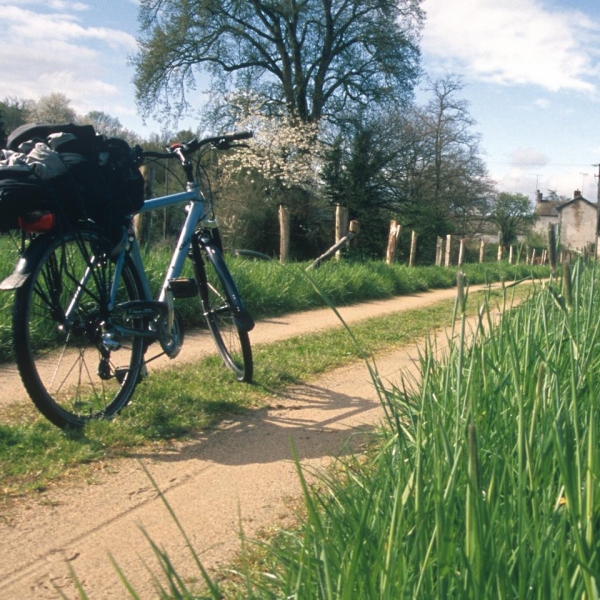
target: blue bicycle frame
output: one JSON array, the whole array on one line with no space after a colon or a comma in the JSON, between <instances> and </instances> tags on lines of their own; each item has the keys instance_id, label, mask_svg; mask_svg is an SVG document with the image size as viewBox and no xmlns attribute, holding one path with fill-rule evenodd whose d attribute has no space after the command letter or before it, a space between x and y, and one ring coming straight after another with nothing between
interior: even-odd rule
<instances>
[{"instance_id":1,"label":"blue bicycle frame","mask_svg":"<svg viewBox=\"0 0 600 600\"><path fill-rule=\"evenodd\" d=\"M192 238L199 222L208 228L216 227L216 221L205 219L206 215L203 196L197 183L187 183L187 191L151 199L145 201L139 213L143 213L178 204L189 202L187 209L187 215L169 265L157 301L167 303L169 311L169 323L172 324L173 312L172 294L169 290L169 280L178 278L181 273L185 259L189 250ZM125 251L129 253L140 275L144 294L146 300L152 300L149 283L146 275L140 250L137 240L133 238L126 247L121 250L121 254L117 260L117 268L121 269L125 256ZM116 289L111 292L111 299L114 303ZM119 282L118 272L115 281Z\"/></svg>"}]
</instances>

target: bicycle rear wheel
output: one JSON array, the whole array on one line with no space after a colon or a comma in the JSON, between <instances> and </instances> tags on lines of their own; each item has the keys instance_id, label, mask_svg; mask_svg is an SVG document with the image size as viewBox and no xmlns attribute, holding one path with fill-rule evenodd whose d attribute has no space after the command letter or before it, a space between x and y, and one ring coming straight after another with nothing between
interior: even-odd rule
<instances>
[{"instance_id":1,"label":"bicycle rear wheel","mask_svg":"<svg viewBox=\"0 0 600 600\"><path fill-rule=\"evenodd\" d=\"M117 287L116 304L143 298L136 267L128 256L125 260L120 275L110 252L112 245L94 231L69 232L50 240L26 282L16 291L13 315L13 333L17 365L24 385L37 408L57 427L81 427L90 419L112 417L127 404L137 384L143 359L144 345L141 337L124 333L118 328L142 329L142 320L128 320L109 303L112 285Z\"/></svg>"},{"instance_id":2,"label":"bicycle rear wheel","mask_svg":"<svg viewBox=\"0 0 600 600\"><path fill-rule=\"evenodd\" d=\"M199 287L199 293L208 327L212 335L225 366L234 371L237 381L251 382L253 377L253 359L250 341L248 333L240 328L236 322L236 308L242 303L236 293L232 298L232 290L236 291L235 286L224 260L217 248L210 246L205 249L206 260L201 259L196 261L196 277Z\"/></svg>"}]
</instances>

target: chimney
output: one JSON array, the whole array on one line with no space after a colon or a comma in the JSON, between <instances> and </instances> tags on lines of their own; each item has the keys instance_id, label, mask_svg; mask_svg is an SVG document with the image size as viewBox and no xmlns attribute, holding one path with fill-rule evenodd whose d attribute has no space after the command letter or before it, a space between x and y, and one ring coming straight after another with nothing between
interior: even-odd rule
<instances>
[{"instance_id":1,"label":"chimney","mask_svg":"<svg viewBox=\"0 0 600 600\"><path fill-rule=\"evenodd\" d=\"M536 195L536 199L537 203L544 202L543 193L539 190L537 190Z\"/></svg>"},{"instance_id":2,"label":"chimney","mask_svg":"<svg viewBox=\"0 0 600 600\"><path fill-rule=\"evenodd\" d=\"M574 199L581 197L581 191L577 189L574 192Z\"/></svg>"}]
</instances>

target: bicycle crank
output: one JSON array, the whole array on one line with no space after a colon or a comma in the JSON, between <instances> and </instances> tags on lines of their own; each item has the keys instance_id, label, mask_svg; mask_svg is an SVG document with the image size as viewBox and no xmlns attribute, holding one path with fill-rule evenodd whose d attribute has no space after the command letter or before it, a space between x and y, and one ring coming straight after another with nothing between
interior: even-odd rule
<instances>
[{"instance_id":1,"label":"bicycle crank","mask_svg":"<svg viewBox=\"0 0 600 600\"><path fill-rule=\"evenodd\" d=\"M169 327L169 320L166 315L155 322L158 339L162 349L169 358L175 358L179 353L183 344L184 336L183 322L179 313L176 309L173 315L172 325Z\"/></svg>"}]
</instances>

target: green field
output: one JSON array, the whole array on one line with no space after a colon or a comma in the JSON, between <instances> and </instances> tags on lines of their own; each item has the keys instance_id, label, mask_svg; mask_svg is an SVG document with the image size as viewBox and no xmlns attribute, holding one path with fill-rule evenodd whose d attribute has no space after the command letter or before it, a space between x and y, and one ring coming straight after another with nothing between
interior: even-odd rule
<instances>
[{"instance_id":1,"label":"green field","mask_svg":"<svg viewBox=\"0 0 600 600\"><path fill-rule=\"evenodd\" d=\"M504 316L498 326L487 328L499 296L489 298L474 342L464 333L464 318L477 312L483 297L470 297L467 304L443 303L427 309L375 320L353 327L354 340L342 329L333 334L308 336L256 349L257 386L236 385L214 357L190 368L157 373L138 388L144 403L133 402L115 422L94 422L81 433L64 433L47 424L31 407L17 407L5 412L0 430L0 466L5 500L85 470L87 465L152 444L163 444L218 422L223 415L259 407L288 385L358 358L366 351L376 353L407 343L458 316L456 327L461 334L443 363L434 359L433 349L422 357L422 382L416 391L381 387L388 423L368 452L345 460L312 487L305 486L304 519L296 529L279 533L240 558L237 576L229 574L210 584L203 597L252 598L539 598L597 598L600 548L600 447L598 440L600 377L600 304L596 268L579 262L567 277L552 278L527 301ZM281 314L288 303L297 310L324 304L319 287L341 304L452 285L457 273L452 269L388 267L379 263L330 263L306 279L303 266L233 259L229 262L252 311L258 316ZM465 267L468 282L525 277L531 268L492 264ZM173 585L166 597L200 597L184 592L173 565L165 570ZM535 268L536 277L548 276L548 269Z\"/></svg>"},{"instance_id":2,"label":"green field","mask_svg":"<svg viewBox=\"0 0 600 600\"><path fill-rule=\"evenodd\" d=\"M573 273L543 284L531 298L503 316L497 327L491 327L496 301L492 298L480 315L474 340L465 328L468 304L456 304L458 337L443 361L436 360L433 347L422 356L420 385L390 389L377 380L375 366L372 374L382 393L387 420L372 446L361 454L344 458L309 487L298 470L304 491L304 508L295 508L300 517L295 528L276 532L256 543L246 540L242 554L215 579L209 579L198 560L198 578L206 581L202 592L193 592L166 555L156 552L164 571L156 577L164 583L162 598L343 599L453 598L466 599L598 599L600 539L600 448L598 437L600 375L600 303L597 268L577 264Z\"/></svg>"}]
</instances>

